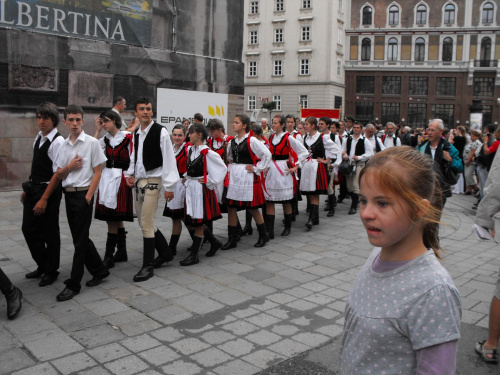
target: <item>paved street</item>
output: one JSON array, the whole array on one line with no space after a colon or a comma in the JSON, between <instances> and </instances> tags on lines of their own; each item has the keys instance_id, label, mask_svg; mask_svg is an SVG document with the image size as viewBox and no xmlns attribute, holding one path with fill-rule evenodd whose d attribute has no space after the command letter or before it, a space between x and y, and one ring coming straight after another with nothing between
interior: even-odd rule
<instances>
[{"instance_id":1,"label":"paved street","mask_svg":"<svg viewBox=\"0 0 500 375\"><path fill-rule=\"evenodd\" d=\"M186 230L182 235L177 259L155 272L155 277L143 283L133 283L132 278L142 263L142 238L137 222L127 224L129 260L111 269L112 275L96 288L83 287L81 293L71 301L59 303L55 299L69 273L73 248L63 205L61 209L61 233L62 237L61 274L56 284L43 288L38 287L38 281L26 280L23 275L35 268L21 232L21 205L18 199L20 192L2 192L0 196L0 266L24 294L24 308L16 320L8 322L5 312L5 300L0 297L0 374L90 374L94 375L107 374L220 374L241 375L259 373L268 374L336 374L338 369L338 354L346 297L362 265L372 249L362 228L358 215L346 215L351 201L339 204L335 218L327 218L321 201L320 224L310 232L304 232L305 213L294 224L291 236L282 238L281 209L277 211L276 239L261 249L253 248L257 234L243 237L236 250L220 251L212 258L205 258L206 244L198 265L180 268L178 261L186 256L190 240ZM488 311L500 263L500 246L478 240L471 228L475 212L470 208L476 200L469 196L455 196L448 201L443 220L448 224L440 235L446 252L443 263L452 275L461 293L463 308L458 374L498 374L499 367L483 364L472 349L475 340L485 338L488 322ZM106 238L106 223L93 221L91 235L102 256ZM168 239L170 235L170 220L161 216L162 206L157 210L157 221ZM214 223L214 234L222 240L226 239L226 219ZM301 202L300 211L305 211L305 202ZM84 282L91 277L86 273Z\"/></svg>"}]
</instances>

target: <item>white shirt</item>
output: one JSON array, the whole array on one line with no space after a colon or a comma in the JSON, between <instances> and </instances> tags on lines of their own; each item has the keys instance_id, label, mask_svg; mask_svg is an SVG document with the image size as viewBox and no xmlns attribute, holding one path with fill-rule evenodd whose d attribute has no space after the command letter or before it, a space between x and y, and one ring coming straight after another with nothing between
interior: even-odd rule
<instances>
[{"instance_id":1,"label":"white shirt","mask_svg":"<svg viewBox=\"0 0 500 375\"><path fill-rule=\"evenodd\" d=\"M254 137L250 137L250 146L251 150L256 156L260 160L254 168L255 173L259 173L268 168L271 162L272 156L268 148L262 143ZM250 133L247 133L239 140L237 134L234 139L237 145L243 142L247 142L247 139ZM228 159L231 160L232 155L231 151L231 147L232 141L228 143L227 151Z\"/></svg>"},{"instance_id":2,"label":"white shirt","mask_svg":"<svg viewBox=\"0 0 500 375\"><path fill-rule=\"evenodd\" d=\"M33 145L33 149L34 148L39 137L40 139L39 148L41 148L44 143L48 140L52 142L47 152L48 156L52 162L53 171L54 173L58 170L54 162L56 160L60 147L64 143L64 139L61 135L54 140L57 130L55 127L47 136L43 136L43 133L40 131L35 138ZM48 183L48 181L44 183Z\"/></svg>"},{"instance_id":3,"label":"white shirt","mask_svg":"<svg viewBox=\"0 0 500 375\"><path fill-rule=\"evenodd\" d=\"M401 146L401 142L399 138L394 135L391 136L387 134L385 137L383 144L384 144L385 148L390 148L396 146Z\"/></svg>"},{"instance_id":4,"label":"white shirt","mask_svg":"<svg viewBox=\"0 0 500 375\"><path fill-rule=\"evenodd\" d=\"M357 161L367 161L374 153L373 148L370 142L360 135L357 139L353 136L352 138L351 147L349 155L349 157L352 161L355 155L355 151L358 141L363 141L364 143L365 148L365 152L363 155L359 155ZM342 151L347 151L347 138L343 143L342 147Z\"/></svg>"},{"instance_id":5,"label":"white shirt","mask_svg":"<svg viewBox=\"0 0 500 375\"><path fill-rule=\"evenodd\" d=\"M375 152L376 154L376 143L378 143L381 151L385 150L386 148L382 143L380 139L375 135L374 135L370 138L366 137L366 140L368 140L372 146L374 154Z\"/></svg>"},{"instance_id":6,"label":"white shirt","mask_svg":"<svg viewBox=\"0 0 500 375\"><path fill-rule=\"evenodd\" d=\"M76 155L82 158L82 167L77 169L72 170L62 182L62 187L84 187L89 186L94 175L93 169L107 160L107 159L102 150L97 139L88 135L86 135L83 129L73 145L70 136L65 139L59 150L59 152L55 162L57 168L61 169L67 166Z\"/></svg>"},{"instance_id":7,"label":"white shirt","mask_svg":"<svg viewBox=\"0 0 500 375\"><path fill-rule=\"evenodd\" d=\"M177 183L180 180L176 164L176 160L168 131L165 127L161 130L160 141L160 149L161 149L163 165L147 172L143 164L143 143L154 122L152 121L144 131L140 126L137 131L138 136L137 162L135 162L135 145L133 151L132 150L130 165L128 169L124 174L125 177L135 176L136 181L141 179L152 178L162 178L162 184L166 192L173 192Z\"/></svg>"},{"instance_id":8,"label":"white shirt","mask_svg":"<svg viewBox=\"0 0 500 375\"><path fill-rule=\"evenodd\" d=\"M325 158L331 158L334 166L340 165L342 158L342 154L341 150L337 144L333 142L328 134L322 137L325 150ZM304 142L305 146L309 147L317 141L318 137L320 137L322 133L317 132L312 136L307 136ZM334 162L333 159L337 159Z\"/></svg>"}]
</instances>

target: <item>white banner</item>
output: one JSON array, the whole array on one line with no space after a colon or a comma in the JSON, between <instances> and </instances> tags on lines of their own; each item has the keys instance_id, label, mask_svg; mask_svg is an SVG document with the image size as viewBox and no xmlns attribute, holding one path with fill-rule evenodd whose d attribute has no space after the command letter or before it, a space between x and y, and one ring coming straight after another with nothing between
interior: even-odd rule
<instances>
[{"instance_id":1,"label":"white banner","mask_svg":"<svg viewBox=\"0 0 500 375\"><path fill-rule=\"evenodd\" d=\"M228 102L228 94L211 93L194 91L169 89L157 88L156 121L168 128L170 133L175 125L182 122L183 118L188 118L192 124L194 113L202 113L206 125L210 119L215 118L220 119L227 130Z\"/></svg>"},{"instance_id":2,"label":"white banner","mask_svg":"<svg viewBox=\"0 0 500 375\"><path fill-rule=\"evenodd\" d=\"M481 113L470 113L470 130L482 131L482 126L483 114Z\"/></svg>"}]
</instances>

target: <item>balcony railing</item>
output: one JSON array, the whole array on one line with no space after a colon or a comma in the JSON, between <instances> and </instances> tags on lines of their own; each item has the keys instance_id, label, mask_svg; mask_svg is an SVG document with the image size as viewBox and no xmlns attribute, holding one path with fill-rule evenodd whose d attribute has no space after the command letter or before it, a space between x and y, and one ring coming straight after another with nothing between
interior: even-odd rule
<instances>
[{"instance_id":1,"label":"balcony railing","mask_svg":"<svg viewBox=\"0 0 500 375\"><path fill-rule=\"evenodd\" d=\"M498 67L498 60L474 60L474 67Z\"/></svg>"}]
</instances>

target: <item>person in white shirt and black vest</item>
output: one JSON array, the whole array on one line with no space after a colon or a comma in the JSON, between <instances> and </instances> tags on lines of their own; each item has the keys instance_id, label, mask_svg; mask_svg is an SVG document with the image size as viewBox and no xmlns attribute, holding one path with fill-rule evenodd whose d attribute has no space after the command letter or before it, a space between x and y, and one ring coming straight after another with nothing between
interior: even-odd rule
<instances>
[{"instance_id":1,"label":"person in white shirt and black vest","mask_svg":"<svg viewBox=\"0 0 500 375\"><path fill-rule=\"evenodd\" d=\"M397 146L401 146L401 141L397 136L395 133L396 131L396 125L392 122L387 122L385 129L384 135L382 137L382 142L385 148L388 148Z\"/></svg>"},{"instance_id":2,"label":"person in white shirt and black vest","mask_svg":"<svg viewBox=\"0 0 500 375\"><path fill-rule=\"evenodd\" d=\"M359 122L355 122L353 129L353 135L347 138L342 147L343 160L349 160L353 166L353 170L351 175L347 176L347 188L352 198L351 206L349 214L355 214L357 211L357 207L359 200L359 175L368 160L373 154L373 149L370 142L365 137L361 135L362 127Z\"/></svg>"},{"instance_id":3,"label":"person in white shirt and black vest","mask_svg":"<svg viewBox=\"0 0 500 375\"><path fill-rule=\"evenodd\" d=\"M55 103L45 102L38 106L36 114L37 123L40 130L35 139L33 146L33 157L29 181L23 183L23 192L20 199L23 204L23 212L22 231L29 249L38 269L25 275L27 279L42 278L39 284L42 287L52 284L57 278L60 261L60 240L59 217L60 202L62 197L61 183L56 186L54 192L50 197L41 200L53 175L56 170L53 162L56 158L60 147L64 140L56 128L59 122L59 114ZM38 202L37 210L34 209Z\"/></svg>"},{"instance_id":4,"label":"person in white shirt and black vest","mask_svg":"<svg viewBox=\"0 0 500 375\"><path fill-rule=\"evenodd\" d=\"M370 123L368 123L365 128L365 138L369 141L372 146L374 153L374 154L379 152L385 150L386 148L382 142L382 139L380 138L376 135L377 131L377 130L374 124Z\"/></svg>"},{"instance_id":5,"label":"person in white shirt and black vest","mask_svg":"<svg viewBox=\"0 0 500 375\"><path fill-rule=\"evenodd\" d=\"M160 190L163 186L165 198L168 202L173 199L175 186L180 179L176 164L176 160L169 134L166 128L152 120L153 110L151 99L144 97L138 99L135 104L135 115L139 118L140 126L134 133L134 149L131 156L129 169L124 173L129 187L135 187L137 216L143 235L143 264L141 269L134 277L134 282L140 282L150 279L154 274L154 268L160 267L162 263L172 260L175 254L169 247L166 239L160 231L154 224L154 218L157 207ZM155 248L160 255L155 260Z\"/></svg>"}]
</instances>

